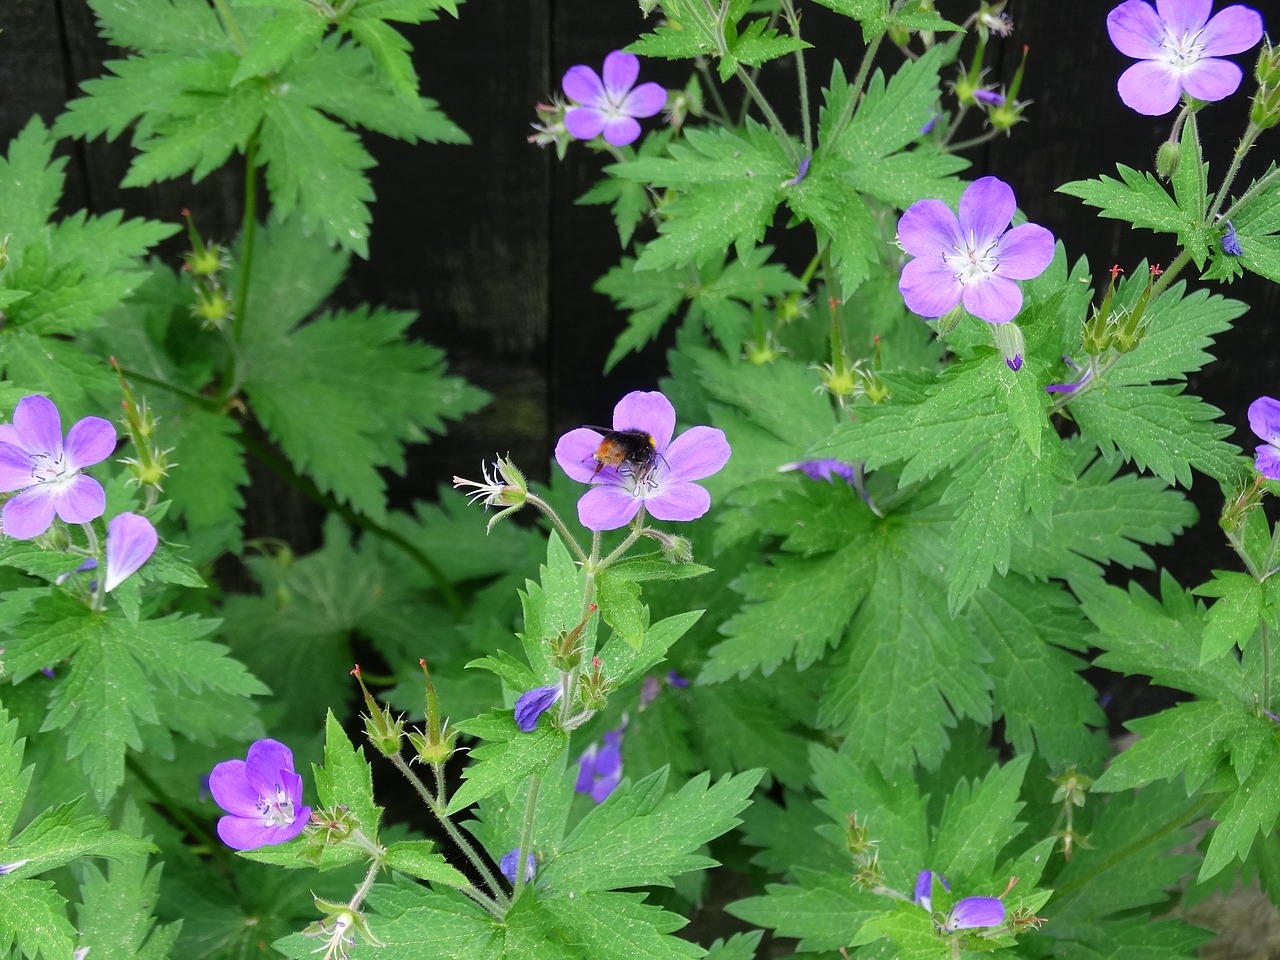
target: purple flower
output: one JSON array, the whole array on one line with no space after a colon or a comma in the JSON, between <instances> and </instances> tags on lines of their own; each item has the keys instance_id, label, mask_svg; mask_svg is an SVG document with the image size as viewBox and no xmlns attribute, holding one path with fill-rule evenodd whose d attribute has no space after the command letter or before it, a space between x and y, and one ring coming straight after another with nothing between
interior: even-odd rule
<instances>
[{"instance_id":1,"label":"purple flower","mask_svg":"<svg viewBox=\"0 0 1280 960\"><path fill-rule=\"evenodd\" d=\"M105 508L105 493L98 481L80 473L80 469L100 462L114 451L117 435L111 424L102 418L87 417L73 425L64 444L59 413L56 406L44 396L33 395L22 398L15 410L12 424L0 425L0 492L22 491L5 503L0 518L5 534L16 539L31 539L45 532L52 523L55 514L67 523L86 523L102 515Z\"/></svg>"},{"instance_id":2,"label":"purple flower","mask_svg":"<svg viewBox=\"0 0 1280 960\"><path fill-rule=\"evenodd\" d=\"M122 513L113 518L108 525L105 550L106 570L104 581L104 592L110 592L140 568L153 554L159 540L152 524L142 516L132 513Z\"/></svg>"},{"instance_id":3,"label":"purple flower","mask_svg":"<svg viewBox=\"0 0 1280 960\"><path fill-rule=\"evenodd\" d=\"M559 701L562 694L562 688L559 684L534 688L525 692L517 699L514 710L515 723L522 732L531 732L536 728L539 717L554 704Z\"/></svg>"},{"instance_id":4,"label":"purple flower","mask_svg":"<svg viewBox=\"0 0 1280 960\"><path fill-rule=\"evenodd\" d=\"M1261 397L1251 404L1248 411L1249 424L1252 430L1265 443L1256 448L1256 468L1264 477L1274 480L1280 480L1280 402L1270 397Z\"/></svg>"},{"instance_id":5,"label":"purple flower","mask_svg":"<svg viewBox=\"0 0 1280 960\"><path fill-rule=\"evenodd\" d=\"M1225 254L1237 257L1242 256L1243 252L1238 236L1232 223L1230 220L1225 220L1225 228L1219 242L1221 251Z\"/></svg>"},{"instance_id":6,"label":"purple flower","mask_svg":"<svg viewBox=\"0 0 1280 960\"><path fill-rule=\"evenodd\" d=\"M622 730L606 731L602 743L593 743L579 758L579 773L575 786L575 792L590 795L595 803L603 803L622 780L622 761L620 747Z\"/></svg>"},{"instance_id":7,"label":"purple flower","mask_svg":"<svg viewBox=\"0 0 1280 960\"><path fill-rule=\"evenodd\" d=\"M677 670L672 669L667 672L665 678L668 684L677 689L684 689L690 686L691 680L680 675Z\"/></svg>"},{"instance_id":8,"label":"purple flower","mask_svg":"<svg viewBox=\"0 0 1280 960\"><path fill-rule=\"evenodd\" d=\"M943 925L944 932L954 932L955 930L999 926L1005 921L1005 907L1001 899L990 897L968 897L959 901L953 908Z\"/></svg>"},{"instance_id":9,"label":"purple flower","mask_svg":"<svg viewBox=\"0 0 1280 960\"><path fill-rule=\"evenodd\" d=\"M836 477L841 478L851 485L855 485L855 471L852 465L833 458L823 458L785 464L778 468L782 472L798 470L811 479L817 481L824 481L834 484Z\"/></svg>"},{"instance_id":10,"label":"purple flower","mask_svg":"<svg viewBox=\"0 0 1280 960\"><path fill-rule=\"evenodd\" d=\"M928 912L932 912L932 895L934 879L938 880L946 891L951 891L945 877L930 870L924 870L919 873L915 886L913 902L921 906Z\"/></svg>"},{"instance_id":11,"label":"purple flower","mask_svg":"<svg viewBox=\"0 0 1280 960\"><path fill-rule=\"evenodd\" d=\"M973 97L980 103L989 106L1004 106L1006 99L1005 95L997 91L984 88L979 88L974 91Z\"/></svg>"},{"instance_id":12,"label":"purple flower","mask_svg":"<svg viewBox=\"0 0 1280 960\"><path fill-rule=\"evenodd\" d=\"M1094 373L1092 363L1082 371L1078 365L1069 357L1063 356L1064 362L1074 370L1081 373L1076 381L1057 384L1050 384L1045 386L1045 391L1051 393L1075 393L1091 380Z\"/></svg>"},{"instance_id":13,"label":"purple flower","mask_svg":"<svg viewBox=\"0 0 1280 960\"><path fill-rule=\"evenodd\" d=\"M1211 0L1157 0L1155 9L1142 0L1127 0L1109 12L1106 23L1111 41L1122 54L1140 60L1122 73L1116 86L1121 100L1138 113L1151 116L1164 115L1176 107L1183 93L1204 101L1218 101L1237 91L1243 75L1240 67L1219 57L1243 52L1258 43L1264 30L1260 13L1242 5L1229 6L1210 19Z\"/></svg>"},{"instance_id":14,"label":"purple flower","mask_svg":"<svg viewBox=\"0 0 1280 960\"><path fill-rule=\"evenodd\" d=\"M301 805L303 781L294 771L292 752L285 746L271 738L254 742L249 748L246 760L235 759L216 764L209 777L208 787L218 805L230 815L221 818L217 825L218 836L230 847L239 850L249 850L285 842L297 836L309 821L311 809Z\"/></svg>"},{"instance_id":15,"label":"purple flower","mask_svg":"<svg viewBox=\"0 0 1280 960\"><path fill-rule=\"evenodd\" d=\"M499 865L500 872L512 884L516 884L516 867L519 855L519 849L512 849L501 858ZM533 853L527 853L525 860L525 883L531 882L536 874L536 859Z\"/></svg>"},{"instance_id":16,"label":"purple flower","mask_svg":"<svg viewBox=\"0 0 1280 960\"><path fill-rule=\"evenodd\" d=\"M1021 308L1024 296L1015 281L1038 277L1052 261L1055 237L1044 227L1028 223L1007 230L1017 205L1010 185L994 177L984 177L970 184L961 197L958 217L939 199L919 200L905 212L898 223L898 238L904 250L915 258L905 265L898 285L908 308L923 317L941 317L962 302L968 312L993 324L1011 321Z\"/></svg>"},{"instance_id":17,"label":"purple flower","mask_svg":"<svg viewBox=\"0 0 1280 960\"><path fill-rule=\"evenodd\" d=\"M625 146L635 141L642 131L635 118L647 118L661 111L666 102L666 90L657 83L647 82L633 89L639 74L639 60L635 55L614 50L606 56L603 67L603 78L587 65L574 65L565 74L562 83L565 94L574 102L564 114L564 123L570 134L577 139L590 140L603 133L605 141L614 146Z\"/></svg>"},{"instance_id":18,"label":"purple flower","mask_svg":"<svg viewBox=\"0 0 1280 960\"><path fill-rule=\"evenodd\" d=\"M719 471L729 459L730 448L722 431L708 426L694 426L672 441L676 417L672 404L662 393L635 391L624 396L614 408L613 429L608 435L589 427L577 428L560 437L554 454L562 469L575 481L597 484L579 499L578 511L581 524L594 531L613 530L630 522L643 506L656 520L687 521L703 516L710 507L710 494L695 482ZM645 437L653 450L641 462L612 456L611 438L619 434Z\"/></svg>"}]
</instances>

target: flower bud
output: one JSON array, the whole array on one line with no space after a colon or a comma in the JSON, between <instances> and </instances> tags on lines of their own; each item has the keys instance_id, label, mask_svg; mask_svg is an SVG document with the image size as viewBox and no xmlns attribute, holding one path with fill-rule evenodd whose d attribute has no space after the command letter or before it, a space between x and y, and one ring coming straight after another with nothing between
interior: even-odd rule
<instances>
[{"instance_id":1,"label":"flower bud","mask_svg":"<svg viewBox=\"0 0 1280 960\"><path fill-rule=\"evenodd\" d=\"M410 731L407 736L417 755L423 762L434 765L442 764L448 761L455 751L457 732L450 729L447 720L441 721L439 713L438 698L425 659L420 659L419 663L424 673L425 681L425 697L426 729L421 731Z\"/></svg>"},{"instance_id":2,"label":"flower bud","mask_svg":"<svg viewBox=\"0 0 1280 960\"><path fill-rule=\"evenodd\" d=\"M1022 368L1025 351L1025 341L1022 332L1016 323L1012 322L990 325L995 343L1006 363L1011 370L1016 372Z\"/></svg>"},{"instance_id":3,"label":"flower bud","mask_svg":"<svg viewBox=\"0 0 1280 960\"><path fill-rule=\"evenodd\" d=\"M1253 99L1250 118L1255 125L1263 129L1270 128L1280 122L1280 50L1269 41L1264 41L1255 69L1255 76L1258 82L1259 88Z\"/></svg>"},{"instance_id":4,"label":"flower bud","mask_svg":"<svg viewBox=\"0 0 1280 960\"><path fill-rule=\"evenodd\" d=\"M395 717L388 708L378 704L367 689L357 663L351 672L360 685L368 713L363 717L367 737L378 752L387 757L391 757L399 754L404 734L403 719Z\"/></svg>"},{"instance_id":5,"label":"flower bud","mask_svg":"<svg viewBox=\"0 0 1280 960\"><path fill-rule=\"evenodd\" d=\"M1179 143L1168 140L1162 143L1157 152L1156 159L1156 168L1158 176L1162 179L1168 181L1176 174L1180 164L1181 147Z\"/></svg>"},{"instance_id":6,"label":"flower bud","mask_svg":"<svg viewBox=\"0 0 1280 960\"><path fill-rule=\"evenodd\" d=\"M961 305L957 305L936 320L936 330L939 337L944 337L954 331L959 325L965 315L965 311Z\"/></svg>"},{"instance_id":7,"label":"flower bud","mask_svg":"<svg viewBox=\"0 0 1280 960\"><path fill-rule=\"evenodd\" d=\"M460 489L466 487L475 488L468 493L469 505L482 501L486 507L499 506L504 508L489 520L485 531L490 532L496 524L524 506L528 498L528 486L524 475L509 458L499 457L492 462L492 467L482 464L483 483L455 476L453 480L453 486Z\"/></svg>"}]
</instances>

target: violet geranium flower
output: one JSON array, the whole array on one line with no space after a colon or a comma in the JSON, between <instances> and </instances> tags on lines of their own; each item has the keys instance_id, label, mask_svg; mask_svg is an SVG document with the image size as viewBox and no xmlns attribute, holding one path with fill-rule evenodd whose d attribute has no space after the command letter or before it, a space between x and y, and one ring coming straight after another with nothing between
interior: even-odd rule
<instances>
[{"instance_id":1,"label":"violet geranium flower","mask_svg":"<svg viewBox=\"0 0 1280 960\"><path fill-rule=\"evenodd\" d=\"M904 268L898 285L909 310L923 317L940 317L962 303L968 312L990 323L1006 323L1014 318L1024 302L1021 290L1014 281L1035 278L1049 266L1054 252L1054 235L1044 227L1028 223L1008 229L1017 205L1011 187L996 177L980 177L966 188L959 203L959 219L941 199L921 199L905 211L898 224L898 238L903 249L914 257Z\"/></svg>"},{"instance_id":2,"label":"violet geranium flower","mask_svg":"<svg viewBox=\"0 0 1280 960\"><path fill-rule=\"evenodd\" d=\"M12 424L0 425L0 492L20 491L4 504L0 520L5 534L16 539L31 539L47 531L56 515L68 523L86 523L102 515L105 509L105 493L98 481L81 473L81 469L104 460L113 452L116 442L115 429L105 418L85 417L72 426L64 443L57 405L41 395L24 396L15 409Z\"/></svg>"},{"instance_id":3,"label":"violet geranium flower","mask_svg":"<svg viewBox=\"0 0 1280 960\"><path fill-rule=\"evenodd\" d=\"M719 471L729 459L731 450L722 430L707 426L694 426L672 441L676 417L672 403L660 392L635 391L624 396L614 408L613 429L608 435L590 427L577 428L560 437L554 455L562 469L574 480L595 484L578 502L579 519L586 528L595 531L614 530L630 522L643 507L656 519L670 521L691 521L704 515L710 507L710 494L695 482ZM601 456L603 451L611 449L606 440L616 434L630 437L643 436L652 450L641 463Z\"/></svg>"},{"instance_id":4,"label":"violet geranium flower","mask_svg":"<svg viewBox=\"0 0 1280 960\"><path fill-rule=\"evenodd\" d=\"M594 743L579 757L579 772L575 786L575 792L590 795L593 801L598 804L608 798L621 781L623 773L623 766L620 748L622 729L608 731L604 734L602 743Z\"/></svg>"},{"instance_id":5,"label":"violet geranium flower","mask_svg":"<svg viewBox=\"0 0 1280 960\"><path fill-rule=\"evenodd\" d=\"M1265 477L1274 480L1280 480L1280 401L1264 396L1251 403L1248 412L1250 428L1264 443L1256 448L1255 468Z\"/></svg>"},{"instance_id":6,"label":"violet geranium flower","mask_svg":"<svg viewBox=\"0 0 1280 960\"><path fill-rule=\"evenodd\" d=\"M921 906L928 912L932 913L932 896L934 879L938 880L944 889L949 892L950 888L946 878L930 870L923 870L918 875L915 886L913 899L914 903Z\"/></svg>"},{"instance_id":7,"label":"violet geranium flower","mask_svg":"<svg viewBox=\"0 0 1280 960\"><path fill-rule=\"evenodd\" d=\"M564 124L570 134L577 139L590 140L603 133L605 141L614 146L626 146L640 137L641 129L636 119L653 116L662 110L667 100L666 90L657 83L649 82L635 86L639 73L639 59L635 55L614 50L605 57L602 77L587 65L574 65L564 75L562 83L565 94L574 102L565 113Z\"/></svg>"},{"instance_id":8,"label":"violet geranium flower","mask_svg":"<svg viewBox=\"0 0 1280 960\"><path fill-rule=\"evenodd\" d=\"M833 458L820 458L807 460L785 464L778 468L780 472L798 470L811 479L817 481L823 481L834 484L837 477L843 479L851 486L855 485L855 469L853 465Z\"/></svg>"},{"instance_id":9,"label":"violet geranium flower","mask_svg":"<svg viewBox=\"0 0 1280 960\"><path fill-rule=\"evenodd\" d=\"M1003 902L995 897L968 897L959 901L953 908L942 925L943 931L949 933L958 930L1001 926L1005 921L1006 911Z\"/></svg>"},{"instance_id":10,"label":"violet geranium flower","mask_svg":"<svg viewBox=\"0 0 1280 960\"><path fill-rule=\"evenodd\" d=\"M512 849L501 858L499 865L499 869L503 876L512 884L516 883L519 853L518 849ZM526 853L525 861L525 883L531 882L536 874L536 859L533 853Z\"/></svg>"},{"instance_id":11,"label":"violet geranium flower","mask_svg":"<svg viewBox=\"0 0 1280 960\"><path fill-rule=\"evenodd\" d=\"M1219 57L1244 52L1260 41L1264 29L1259 12L1239 4L1226 7L1210 19L1211 0L1157 0L1155 8L1142 0L1127 0L1109 12L1106 25L1112 42L1122 54L1140 60L1122 73L1116 86L1122 102L1140 114L1157 117L1174 109L1184 93L1203 101L1218 101L1236 92L1243 76L1240 66Z\"/></svg>"},{"instance_id":12,"label":"violet geranium flower","mask_svg":"<svg viewBox=\"0 0 1280 960\"><path fill-rule=\"evenodd\" d=\"M218 836L230 847L239 850L249 850L285 842L297 836L309 822L311 809L301 804L303 783L301 777L295 773L292 753L286 746L272 739L262 739L250 745L246 760L234 759L217 764L209 776L208 787L214 799L228 814L220 819L217 825Z\"/></svg>"},{"instance_id":13,"label":"violet geranium flower","mask_svg":"<svg viewBox=\"0 0 1280 960\"><path fill-rule=\"evenodd\" d=\"M562 688L560 684L534 688L525 692L517 699L514 710L514 719L521 732L532 732L536 727L540 716L561 698Z\"/></svg>"}]
</instances>

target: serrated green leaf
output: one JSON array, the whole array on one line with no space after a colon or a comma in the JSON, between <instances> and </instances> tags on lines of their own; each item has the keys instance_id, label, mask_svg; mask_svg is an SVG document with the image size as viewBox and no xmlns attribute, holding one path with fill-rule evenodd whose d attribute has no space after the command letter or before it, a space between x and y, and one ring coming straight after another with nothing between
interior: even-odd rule
<instances>
[{"instance_id":1,"label":"serrated green leaf","mask_svg":"<svg viewBox=\"0 0 1280 960\"><path fill-rule=\"evenodd\" d=\"M1128 221L1137 227L1159 232L1178 233L1191 225L1175 201L1153 175L1119 164L1117 167L1121 180L1104 176L1095 180L1071 181L1058 188L1059 192L1080 198L1086 203L1100 209L1100 216Z\"/></svg>"},{"instance_id":2,"label":"serrated green leaf","mask_svg":"<svg viewBox=\"0 0 1280 960\"><path fill-rule=\"evenodd\" d=\"M728 905L727 912L755 925L775 930L778 936L796 938L802 951L836 951L849 945L851 933L883 909L884 899L851 884L847 874L825 873L801 869L798 873L799 886L770 884L765 895L737 901Z\"/></svg>"},{"instance_id":3,"label":"serrated green leaf","mask_svg":"<svg viewBox=\"0 0 1280 960\"><path fill-rule=\"evenodd\" d=\"M55 211L63 189L66 158L53 159L53 138L39 117L32 117L10 144L7 157L0 159L0 223L4 224L5 235L11 235L15 249L21 249L38 238Z\"/></svg>"},{"instance_id":4,"label":"serrated green leaf","mask_svg":"<svg viewBox=\"0 0 1280 960\"><path fill-rule=\"evenodd\" d=\"M585 816L563 842L559 851L538 877L538 887L551 891L589 892L649 885L670 886L672 876L716 865L712 859L695 853L702 845L730 830L740 822L736 815L745 807L764 770L751 771L710 784L707 773L691 779L675 794L666 795L666 768L629 787L626 782Z\"/></svg>"},{"instance_id":5,"label":"serrated green leaf","mask_svg":"<svg viewBox=\"0 0 1280 960\"><path fill-rule=\"evenodd\" d=\"M1214 579L1193 590L1197 595L1217 598L1217 602L1210 607L1205 620L1201 658L1204 663L1221 657L1237 646L1243 650L1257 630L1263 614L1264 595L1262 585L1246 574L1224 571L1214 571Z\"/></svg>"},{"instance_id":6,"label":"serrated green leaf","mask_svg":"<svg viewBox=\"0 0 1280 960\"><path fill-rule=\"evenodd\" d=\"M347 808L366 836L376 843L383 808L375 804L371 769L364 755L363 747L354 748L331 709L326 715L324 765L312 767L321 807L343 806Z\"/></svg>"},{"instance_id":7,"label":"serrated green leaf","mask_svg":"<svg viewBox=\"0 0 1280 960\"><path fill-rule=\"evenodd\" d=\"M729 40L727 54L722 57L719 64L719 76L722 81L727 81L741 65L756 67L766 62L799 50L808 49L813 46L796 37L780 35L776 29L770 28L768 19L761 19L750 22L743 31Z\"/></svg>"},{"instance_id":8,"label":"serrated green leaf","mask_svg":"<svg viewBox=\"0 0 1280 960\"><path fill-rule=\"evenodd\" d=\"M1280 816L1280 748L1272 731L1268 731L1266 756L1256 767L1248 778L1241 783L1211 815L1217 822L1197 878L1202 881L1220 872L1233 860L1246 858L1258 834L1272 833ZM1258 723L1270 723L1265 719L1259 719Z\"/></svg>"},{"instance_id":9,"label":"serrated green leaf","mask_svg":"<svg viewBox=\"0 0 1280 960\"><path fill-rule=\"evenodd\" d=\"M556 930L568 931L573 943L583 944L591 957L603 960L693 960L706 954L697 944L668 935L688 923L683 917L642 902L644 895L593 892L569 899L549 899L540 902L540 907L548 913ZM509 953L504 955L512 960L524 954Z\"/></svg>"},{"instance_id":10,"label":"serrated green leaf","mask_svg":"<svg viewBox=\"0 0 1280 960\"><path fill-rule=\"evenodd\" d=\"M663 660L668 649L678 640L701 618L703 611L688 611L662 620L644 629L639 643L632 644L625 636L620 636L620 640L608 640L601 649L600 656L603 663L607 664L607 671L611 681L618 687L638 678Z\"/></svg>"},{"instance_id":11,"label":"serrated green leaf","mask_svg":"<svg viewBox=\"0 0 1280 960\"><path fill-rule=\"evenodd\" d=\"M567 735L563 732L544 723L529 734L518 730L510 713L494 713L457 724L459 731L490 741L470 750L470 762L463 772L464 782L450 799L447 813L453 814L503 789L508 789L534 775L540 775L556 763L567 744Z\"/></svg>"},{"instance_id":12,"label":"serrated green leaf","mask_svg":"<svg viewBox=\"0 0 1280 960\"><path fill-rule=\"evenodd\" d=\"M238 65L229 82L232 88L252 77L268 77L293 60L305 58L307 52L314 51L328 28L328 21L315 10L302 6L277 6L269 15L257 21L253 30L245 35L246 47Z\"/></svg>"},{"instance_id":13,"label":"serrated green leaf","mask_svg":"<svg viewBox=\"0 0 1280 960\"><path fill-rule=\"evenodd\" d=\"M861 24L864 43L868 44L896 26L913 30L958 31L964 29L947 21L935 12L922 13L913 11L908 7L889 3L884 0L817 0L820 4L845 16L858 20Z\"/></svg>"},{"instance_id":14,"label":"serrated green leaf","mask_svg":"<svg viewBox=\"0 0 1280 960\"><path fill-rule=\"evenodd\" d=\"M1237 447L1221 440L1231 432L1231 426L1217 422L1222 412L1193 395L1183 393L1182 385L1113 387L1105 385L1084 393L1071 404L1071 410L1081 429L1110 458L1118 452L1142 469L1148 469L1167 482L1190 488L1193 467L1223 483L1229 483L1240 471Z\"/></svg>"},{"instance_id":15,"label":"serrated green leaf","mask_svg":"<svg viewBox=\"0 0 1280 960\"><path fill-rule=\"evenodd\" d=\"M19 956L35 960L38 956L46 960L71 957L75 948L76 931L67 918L64 899L58 895L52 882L27 879L0 884L0 944L16 943Z\"/></svg>"},{"instance_id":16,"label":"serrated green leaf","mask_svg":"<svg viewBox=\"0 0 1280 960\"><path fill-rule=\"evenodd\" d=\"M469 884L467 877L447 862L442 855L434 850L434 844L427 841L402 841L389 845L386 854L386 864L392 868L424 880L456 887L463 887Z\"/></svg>"}]
</instances>

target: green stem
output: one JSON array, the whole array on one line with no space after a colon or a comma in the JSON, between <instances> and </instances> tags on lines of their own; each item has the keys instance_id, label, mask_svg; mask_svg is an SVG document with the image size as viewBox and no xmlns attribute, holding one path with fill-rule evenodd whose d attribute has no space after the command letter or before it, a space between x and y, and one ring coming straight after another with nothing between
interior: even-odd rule
<instances>
[{"instance_id":1,"label":"green stem","mask_svg":"<svg viewBox=\"0 0 1280 960\"><path fill-rule=\"evenodd\" d=\"M1262 665L1263 674L1262 679L1262 708L1270 712L1271 704L1272 668L1271 664L1272 654L1270 647L1270 633L1268 623L1264 617L1261 621Z\"/></svg>"},{"instance_id":2,"label":"green stem","mask_svg":"<svg viewBox=\"0 0 1280 960\"><path fill-rule=\"evenodd\" d=\"M529 790L526 800L524 815L516 863L516 878L514 886L513 899L518 898L526 882L526 872L525 868L526 852L531 849L537 802L542 777L535 775L529 780Z\"/></svg>"},{"instance_id":3,"label":"green stem","mask_svg":"<svg viewBox=\"0 0 1280 960\"><path fill-rule=\"evenodd\" d=\"M222 406L214 399L196 392L179 386L165 380L144 374L136 370L121 366L120 371L126 378L158 387L167 392L207 411L216 413L222 410Z\"/></svg>"},{"instance_id":4,"label":"green stem","mask_svg":"<svg viewBox=\"0 0 1280 960\"><path fill-rule=\"evenodd\" d=\"M566 543L572 548L580 563L587 564L588 558L559 515L548 503L541 498L531 493L526 493L526 503L530 504L541 511L551 522L556 531Z\"/></svg>"},{"instance_id":5,"label":"green stem","mask_svg":"<svg viewBox=\"0 0 1280 960\"><path fill-rule=\"evenodd\" d=\"M221 393L223 399L233 396L240 387L239 351L243 335L252 271L254 243L256 238L257 178L256 168L257 130L250 136L246 145L245 156L244 210L239 257L239 271L238 286L233 306L232 329L228 344L229 350Z\"/></svg>"},{"instance_id":6,"label":"green stem","mask_svg":"<svg viewBox=\"0 0 1280 960\"><path fill-rule=\"evenodd\" d=\"M1250 120L1245 132L1235 150L1229 167L1215 198L1215 202L1206 219L1206 224L1212 224L1222 208L1230 189L1231 185L1238 174L1244 158L1263 130Z\"/></svg>"},{"instance_id":7,"label":"green stem","mask_svg":"<svg viewBox=\"0 0 1280 960\"><path fill-rule=\"evenodd\" d=\"M699 56L695 61L695 66L703 78L704 83L715 104L716 109L726 126L730 121L731 114L720 91L718 77L713 76L707 58Z\"/></svg>"},{"instance_id":8,"label":"green stem","mask_svg":"<svg viewBox=\"0 0 1280 960\"><path fill-rule=\"evenodd\" d=\"M781 121L749 73L739 65L736 69L737 75L746 88L751 97L763 114L787 155L790 162L798 166L800 158L790 137Z\"/></svg>"},{"instance_id":9,"label":"green stem","mask_svg":"<svg viewBox=\"0 0 1280 960\"><path fill-rule=\"evenodd\" d=\"M244 57L247 49L247 45L235 19L227 5L225 0L213 0L213 5L225 27L239 56Z\"/></svg>"},{"instance_id":10,"label":"green stem","mask_svg":"<svg viewBox=\"0 0 1280 960\"><path fill-rule=\"evenodd\" d=\"M806 65L803 50L798 48L794 54L797 70L797 78L799 89L803 140L806 156L811 156L813 151L809 98L807 83ZM793 0L783 0L783 10L792 34L799 42L800 38L799 18L795 10Z\"/></svg>"},{"instance_id":11,"label":"green stem","mask_svg":"<svg viewBox=\"0 0 1280 960\"><path fill-rule=\"evenodd\" d=\"M1191 260L1190 254L1187 250L1183 249L1156 280L1152 287L1149 302L1154 302L1164 290L1168 288L1182 270Z\"/></svg>"},{"instance_id":12,"label":"green stem","mask_svg":"<svg viewBox=\"0 0 1280 960\"><path fill-rule=\"evenodd\" d=\"M1254 200L1256 196L1267 191L1280 180L1280 168L1271 171L1259 179L1227 209L1223 215L1226 219L1230 219L1241 209Z\"/></svg>"},{"instance_id":13,"label":"green stem","mask_svg":"<svg viewBox=\"0 0 1280 960\"><path fill-rule=\"evenodd\" d=\"M447 812L446 805L435 797L398 752L389 758L426 804L429 810L487 885L493 897L487 896L481 891L472 887L469 894L496 916L501 918L509 906L509 902L503 893L503 888L485 861L452 821Z\"/></svg>"}]
</instances>

